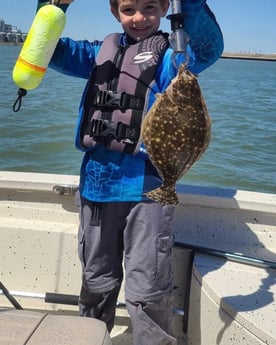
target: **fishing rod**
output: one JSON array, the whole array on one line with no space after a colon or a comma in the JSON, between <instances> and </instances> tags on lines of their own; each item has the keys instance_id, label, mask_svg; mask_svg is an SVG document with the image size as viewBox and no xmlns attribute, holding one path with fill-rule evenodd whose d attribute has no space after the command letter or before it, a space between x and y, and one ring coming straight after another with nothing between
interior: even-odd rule
<instances>
[{"instance_id":1,"label":"fishing rod","mask_svg":"<svg viewBox=\"0 0 276 345\"><path fill-rule=\"evenodd\" d=\"M181 242L175 242L173 247L188 250L191 252L191 256L188 262L188 273L186 279L186 292L184 296L184 308L174 308L173 311L175 315L183 316L183 332L187 334L188 324L189 302L192 274L192 269L195 253L199 253L226 259L227 260L260 268L267 269L276 269L276 262L258 259L251 257L245 256L241 254L233 253L215 249L190 244ZM26 297L44 299L45 303L51 303L71 305L78 305L79 296L66 294L45 292L45 294L29 293L19 292L13 291L9 292L0 281L0 294L3 293L16 309L23 309L13 296ZM125 308L126 304L121 302L117 302L117 308Z\"/></svg>"},{"instance_id":2,"label":"fishing rod","mask_svg":"<svg viewBox=\"0 0 276 345\"><path fill-rule=\"evenodd\" d=\"M189 36L186 32L184 28L184 23L185 17L182 11L181 0L171 0L171 9L172 13L166 17L171 23L171 32L169 36L169 41L170 45L174 51L172 57L172 61L175 67L178 68L176 61L177 55L181 54L185 56L185 65L188 66L189 62L189 55L187 49L188 44L190 40Z\"/></svg>"},{"instance_id":3,"label":"fishing rod","mask_svg":"<svg viewBox=\"0 0 276 345\"><path fill-rule=\"evenodd\" d=\"M254 258L240 254L222 251L223 250L214 249L190 244L181 242L175 242L174 245L175 248L180 248L188 250L194 253L199 253L212 256L223 258L230 261L257 267L265 269L276 269L276 262ZM78 305L78 296L76 295L46 292L45 294L41 293L34 293L14 291L9 291L0 281L0 295L3 293L16 309L23 309L13 296L30 298L34 298L43 299L47 303L51 303L73 305ZM124 303L119 302L118 307L124 306Z\"/></svg>"},{"instance_id":4,"label":"fishing rod","mask_svg":"<svg viewBox=\"0 0 276 345\"><path fill-rule=\"evenodd\" d=\"M23 309L22 307L9 291L4 285L1 281L0 283L0 292L1 290L3 294L16 309L21 309L19 310Z\"/></svg>"},{"instance_id":5,"label":"fishing rod","mask_svg":"<svg viewBox=\"0 0 276 345\"><path fill-rule=\"evenodd\" d=\"M184 53L186 52L187 40L187 35L185 31L184 30L184 15L182 12L181 0L171 0L171 9L172 13L165 18L169 19L171 22L171 29L172 31L169 38L171 45L175 52L176 53Z\"/></svg>"},{"instance_id":6,"label":"fishing rod","mask_svg":"<svg viewBox=\"0 0 276 345\"><path fill-rule=\"evenodd\" d=\"M242 254L233 253L215 249L190 244L181 242L175 242L173 246L189 250L193 252L209 255L226 259L230 261L257 267L262 268L270 268L275 269L276 267L276 262L249 257Z\"/></svg>"},{"instance_id":7,"label":"fishing rod","mask_svg":"<svg viewBox=\"0 0 276 345\"><path fill-rule=\"evenodd\" d=\"M191 252L190 258L188 264L188 273L186 279L187 280L186 287L186 292L184 296L184 301L183 326L183 332L187 334L188 324L188 316L187 316L189 309L190 299L189 301L190 295L191 284L192 276L192 270L194 259L194 254L198 253L207 255L222 258L234 262L241 264L244 264L261 268L266 269L270 268L271 269L276 269L276 262L265 260L258 259L240 254L228 252L211 248L199 246L181 242L175 242L174 245L175 248L179 248L187 250Z\"/></svg>"},{"instance_id":8,"label":"fishing rod","mask_svg":"<svg viewBox=\"0 0 276 345\"><path fill-rule=\"evenodd\" d=\"M3 294L17 310L22 310L23 308L15 298L16 297L22 298L43 299L45 303L61 304L65 305L78 306L79 295L74 295L58 293L52 293L48 292L44 293L36 293L17 291L9 291L0 281L0 295ZM184 310L180 308L174 308L174 314L184 316ZM126 308L126 303L118 301L116 304L116 308Z\"/></svg>"}]
</instances>

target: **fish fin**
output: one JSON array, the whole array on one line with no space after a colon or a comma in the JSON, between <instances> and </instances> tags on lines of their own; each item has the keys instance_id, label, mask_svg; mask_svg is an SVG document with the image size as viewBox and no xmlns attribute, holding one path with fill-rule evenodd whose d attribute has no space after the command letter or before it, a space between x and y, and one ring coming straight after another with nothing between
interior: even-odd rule
<instances>
[{"instance_id":1,"label":"fish fin","mask_svg":"<svg viewBox=\"0 0 276 345\"><path fill-rule=\"evenodd\" d=\"M171 188L171 186L167 186L163 184L162 186L151 191L146 193L145 195L150 199L157 202L158 203L164 205L171 205L175 207L179 206L179 200L176 193L175 188Z\"/></svg>"},{"instance_id":2,"label":"fish fin","mask_svg":"<svg viewBox=\"0 0 276 345\"><path fill-rule=\"evenodd\" d=\"M156 101L157 100L163 96L163 94L162 93L159 93L155 94Z\"/></svg>"}]
</instances>

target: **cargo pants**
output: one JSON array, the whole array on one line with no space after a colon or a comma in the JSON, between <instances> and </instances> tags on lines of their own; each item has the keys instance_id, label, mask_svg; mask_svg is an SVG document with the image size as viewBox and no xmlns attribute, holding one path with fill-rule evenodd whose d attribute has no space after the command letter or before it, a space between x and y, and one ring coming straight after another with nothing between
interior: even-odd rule
<instances>
[{"instance_id":1,"label":"cargo pants","mask_svg":"<svg viewBox=\"0 0 276 345\"><path fill-rule=\"evenodd\" d=\"M162 206L153 202L121 202L96 204L80 197L80 222L78 238L79 242L79 255L82 265L82 284L79 301L80 315L100 319L106 322L109 332L113 328L115 316L116 303L123 278L123 272L122 263L124 258L125 272L125 293L126 305L131 319L133 330L133 345L176 345L173 326L172 289L173 289L171 258L171 250L173 245L172 222L174 211L173 206Z\"/></svg>"}]
</instances>

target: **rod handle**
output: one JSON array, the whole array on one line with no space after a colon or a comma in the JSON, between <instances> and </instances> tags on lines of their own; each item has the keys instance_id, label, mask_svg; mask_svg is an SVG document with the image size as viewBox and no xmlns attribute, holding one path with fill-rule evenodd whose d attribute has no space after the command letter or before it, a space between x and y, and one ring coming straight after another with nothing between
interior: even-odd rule
<instances>
[{"instance_id":1,"label":"rod handle","mask_svg":"<svg viewBox=\"0 0 276 345\"><path fill-rule=\"evenodd\" d=\"M45 302L48 303L64 304L69 305L78 305L78 299L79 297L75 295L64 294L56 293L51 293L47 292L46 294L45 292Z\"/></svg>"}]
</instances>

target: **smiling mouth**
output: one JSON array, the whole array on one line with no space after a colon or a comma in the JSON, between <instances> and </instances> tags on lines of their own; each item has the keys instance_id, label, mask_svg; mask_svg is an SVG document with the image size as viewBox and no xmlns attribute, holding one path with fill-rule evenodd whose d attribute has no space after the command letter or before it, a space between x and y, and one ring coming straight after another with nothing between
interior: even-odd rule
<instances>
[{"instance_id":1,"label":"smiling mouth","mask_svg":"<svg viewBox=\"0 0 276 345\"><path fill-rule=\"evenodd\" d=\"M133 29L135 31L145 31L149 29L149 27L138 27L134 26Z\"/></svg>"}]
</instances>

